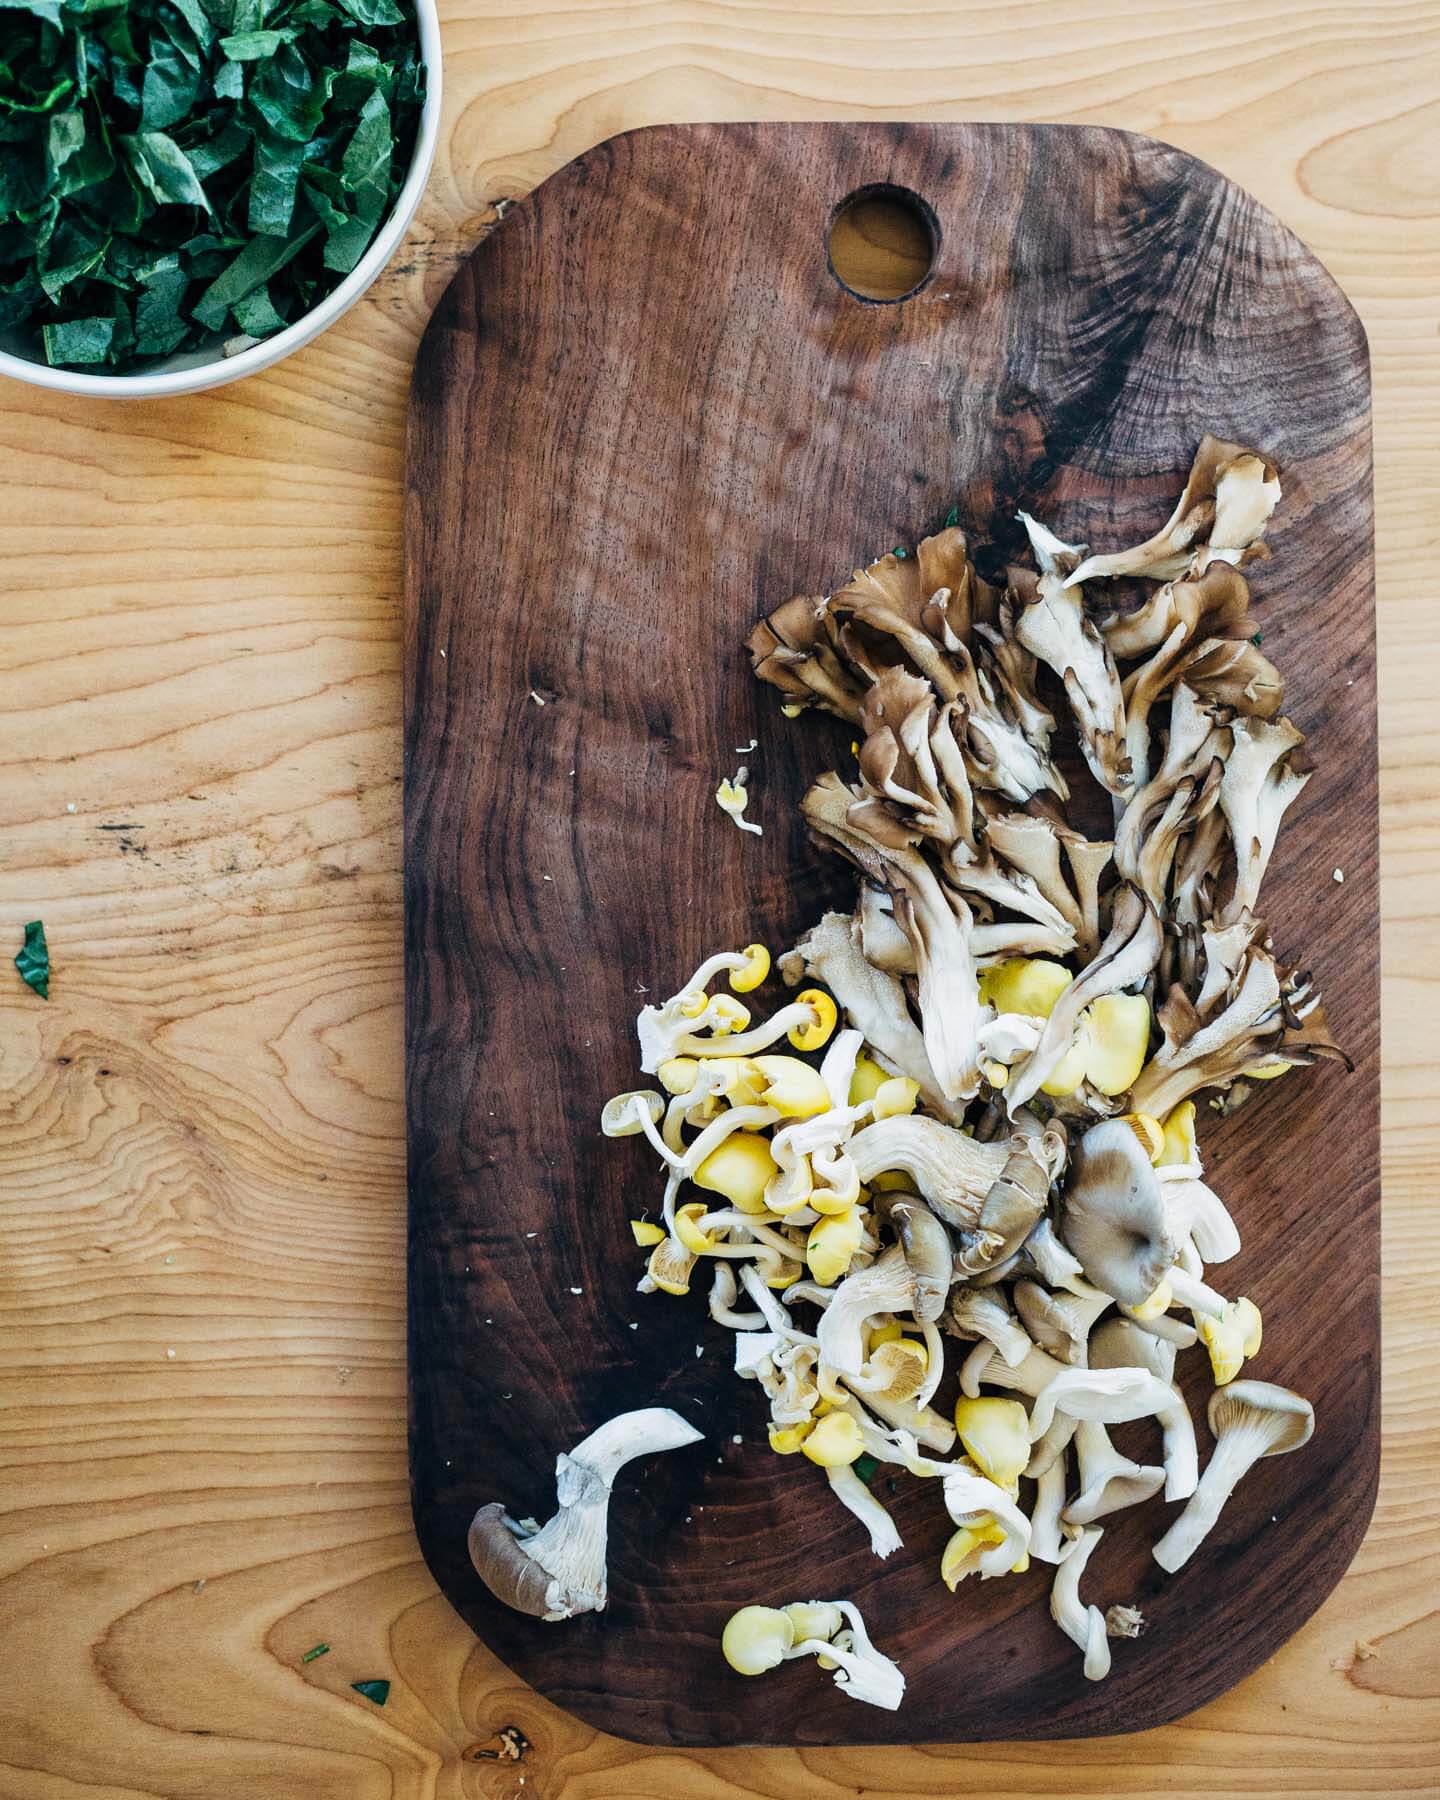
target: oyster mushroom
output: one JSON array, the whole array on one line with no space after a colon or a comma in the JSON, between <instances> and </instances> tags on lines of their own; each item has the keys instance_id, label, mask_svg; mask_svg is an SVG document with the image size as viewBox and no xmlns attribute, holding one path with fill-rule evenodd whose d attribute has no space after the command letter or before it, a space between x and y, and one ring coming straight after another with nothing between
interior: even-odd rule
<instances>
[{"instance_id":1,"label":"oyster mushroom","mask_svg":"<svg viewBox=\"0 0 1440 1800\"><path fill-rule=\"evenodd\" d=\"M607 1598L606 1557L609 1500L616 1475L631 1460L699 1442L703 1435L671 1409L654 1407L620 1414L595 1430L556 1462L558 1510L546 1524L530 1532L510 1519L498 1501L480 1506L471 1522L468 1537L470 1559L482 1581L499 1600L518 1611L553 1622L604 1608Z\"/></svg>"},{"instance_id":2,"label":"oyster mushroom","mask_svg":"<svg viewBox=\"0 0 1440 1800\"><path fill-rule=\"evenodd\" d=\"M1013 1292L1016 1308L1030 1338L1042 1348L1068 1365L1081 1366L1087 1361L1087 1346L1091 1330L1099 1316L1113 1304L1112 1295L1086 1284L1084 1292L1063 1291L1054 1295L1030 1279L1016 1282Z\"/></svg>"},{"instance_id":3,"label":"oyster mushroom","mask_svg":"<svg viewBox=\"0 0 1440 1800\"><path fill-rule=\"evenodd\" d=\"M922 1115L891 1117L862 1127L848 1142L847 1149L863 1184L869 1185L879 1175L892 1172L905 1175L943 1221L961 1230L975 1226L989 1192L1010 1163L1009 1145L980 1143L956 1129Z\"/></svg>"},{"instance_id":4,"label":"oyster mushroom","mask_svg":"<svg viewBox=\"0 0 1440 1800\"><path fill-rule=\"evenodd\" d=\"M1044 1160L1042 1146L1018 1134L1010 1139L1005 1164L988 1190L972 1225L961 1227L955 1266L964 1277L977 1276L1017 1253L1045 1209L1053 1167Z\"/></svg>"},{"instance_id":5,"label":"oyster mushroom","mask_svg":"<svg viewBox=\"0 0 1440 1800\"><path fill-rule=\"evenodd\" d=\"M1075 1499L1065 1506L1062 1517L1067 1524L1083 1526L1149 1499L1163 1488L1167 1477L1163 1466L1139 1465L1116 1450L1103 1423L1093 1420L1080 1420L1076 1426L1073 1440L1078 1463L1080 1489Z\"/></svg>"},{"instance_id":6,"label":"oyster mushroom","mask_svg":"<svg viewBox=\"0 0 1440 1800\"><path fill-rule=\"evenodd\" d=\"M913 1283L912 1313L918 1322L933 1322L941 1316L954 1275L953 1255L947 1230L933 1211L917 1200L901 1196L888 1207L888 1217L897 1234Z\"/></svg>"},{"instance_id":7,"label":"oyster mushroom","mask_svg":"<svg viewBox=\"0 0 1440 1800\"><path fill-rule=\"evenodd\" d=\"M1089 1345L1089 1365L1098 1369L1141 1367L1165 1381L1173 1383L1177 1345L1153 1335L1134 1320L1118 1316L1101 1322L1092 1334Z\"/></svg>"},{"instance_id":8,"label":"oyster mushroom","mask_svg":"<svg viewBox=\"0 0 1440 1800\"><path fill-rule=\"evenodd\" d=\"M1106 1120L1088 1130L1075 1149L1064 1197L1061 1228L1066 1244L1080 1260L1087 1279L1117 1301L1138 1306L1157 1289L1176 1259L1177 1247L1169 1229L1159 1180L1135 1134L1123 1120Z\"/></svg>"},{"instance_id":9,"label":"oyster mushroom","mask_svg":"<svg viewBox=\"0 0 1440 1800\"><path fill-rule=\"evenodd\" d=\"M1311 1403L1289 1389L1260 1381L1237 1381L1212 1393L1206 1416L1217 1445L1185 1509L1153 1549L1154 1559L1170 1573L1183 1566L1215 1524L1225 1504L1243 1476L1262 1457L1287 1453L1308 1443L1315 1420Z\"/></svg>"},{"instance_id":10,"label":"oyster mushroom","mask_svg":"<svg viewBox=\"0 0 1440 1800\"><path fill-rule=\"evenodd\" d=\"M1049 1381L1039 1394L1031 1411L1032 1442L1044 1438L1058 1412L1078 1422L1089 1419L1104 1424L1121 1423L1153 1415L1160 1420L1164 1436L1165 1494L1170 1500L1187 1498L1195 1489L1196 1451L1193 1425L1179 1391L1144 1368L1066 1369Z\"/></svg>"},{"instance_id":11,"label":"oyster mushroom","mask_svg":"<svg viewBox=\"0 0 1440 1800\"><path fill-rule=\"evenodd\" d=\"M1035 1498L1030 1517L1031 1528L1030 1551L1032 1558L1054 1565L1063 1561L1075 1543L1078 1534L1073 1527L1067 1527L1062 1519L1068 1484L1066 1451L1062 1450L1037 1477Z\"/></svg>"},{"instance_id":12,"label":"oyster mushroom","mask_svg":"<svg viewBox=\"0 0 1440 1800\"><path fill-rule=\"evenodd\" d=\"M942 1320L942 1329L961 1339L982 1339L993 1345L1009 1366L1016 1367L1035 1346L1006 1303L1002 1289L962 1287L952 1291L947 1312Z\"/></svg>"},{"instance_id":13,"label":"oyster mushroom","mask_svg":"<svg viewBox=\"0 0 1440 1800\"><path fill-rule=\"evenodd\" d=\"M1060 1563L1052 1584L1050 1600L1051 1615L1057 1625L1084 1653L1084 1674L1088 1680L1100 1680L1109 1674L1111 1663L1105 1617L1095 1605L1084 1605L1079 1596L1079 1583L1091 1554L1102 1536L1101 1528L1089 1527L1080 1532L1069 1552Z\"/></svg>"}]
</instances>

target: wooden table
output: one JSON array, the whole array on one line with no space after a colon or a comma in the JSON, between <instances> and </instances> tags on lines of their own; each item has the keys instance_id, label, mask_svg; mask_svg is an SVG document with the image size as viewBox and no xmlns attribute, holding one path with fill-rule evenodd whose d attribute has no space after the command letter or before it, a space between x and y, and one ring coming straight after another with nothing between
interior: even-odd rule
<instances>
[{"instance_id":1,"label":"wooden table","mask_svg":"<svg viewBox=\"0 0 1440 1800\"><path fill-rule=\"evenodd\" d=\"M445 140L421 219L387 275L340 327L272 373L212 395L160 404L94 406L1 386L4 726L0 787L0 936L43 916L58 969L48 1007L9 979L0 984L0 1195L0 1796L5 1800L422 1800L656 1800L968 1794L1388 1795L1440 1793L1440 1439L1432 1105L1440 850L1436 440L1440 425L1440 7L1389 0L1344 8L1267 0L1137 8L1127 0L976 6L917 0L882 22L852 0L810 6L450 0ZM510 197L610 133L653 120L752 117L1068 118L1145 129L1213 162L1265 200L1322 255L1360 308L1374 351L1386 929L1385 1464L1375 1524L1349 1576L1315 1619L1260 1675L1197 1715L1144 1739L906 1752L665 1754L599 1736L537 1699L478 1646L433 1588L412 1541L406 1494L399 871L399 521L403 404L416 338L451 272ZM532 1744L520 1762L485 1760L486 1741L512 1725ZM383 1710L350 1689L366 1677L393 1683Z\"/></svg>"}]
</instances>

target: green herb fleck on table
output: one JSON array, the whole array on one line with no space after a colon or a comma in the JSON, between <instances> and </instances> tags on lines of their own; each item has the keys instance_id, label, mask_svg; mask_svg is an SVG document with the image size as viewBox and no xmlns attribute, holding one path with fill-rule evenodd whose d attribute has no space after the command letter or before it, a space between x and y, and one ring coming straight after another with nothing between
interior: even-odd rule
<instances>
[{"instance_id":1,"label":"green herb fleck on table","mask_svg":"<svg viewBox=\"0 0 1440 1800\"><path fill-rule=\"evenodd\" d=\"M305 1652L302 1657L302 1664L307 1664L329 1653L331 1648L328 1644L322 1642L314 1646Z\"/></svg>"},{"instance_id":2,"label":"green herb fleck on table","mask_svg":"<svg viewBox=\"0 0 1440 1800\"><path fill-rule=\"evenodd\" d=\"M391 1685L388 1680L378 1679L351 1683L352 1690L382 1707L386 1704Z\"/></svg>"},{"instance_id":3,"label":"green herb fleck on table","mask_svg":"<svg viewBox=\"0 0 1440 1800\"><path fill-rule=\"evenodd\" d=\"M897 560L906 560L908 556L908 550L902 546L896 546L891 553Z\"/></svg>"},{"instance_id":4,"label":"green herb fleck on table","mask_svg":"<svg viewBox=\"0 0 1440 1800\"><path fill-rule=\"evenodd\" d=\"M301 319L354 268L393 205L410 164L426 82L412 0L260 0L0 0L0 330L25 332L50 364L119 372L238 333L259 340Z\"/></svg>"},{"instance_id":5,"label":"green herb fleck on table","mask_svg":"<svg viewBox=\"0 0 1440 1800\"><path fill-rule=\"evenodd\" d=\"M877 1460L869 1454L862 1454L854 1463L854 1470L859 1479L867 1485L874 1474L878 1466Z\"/></svg>"},{"instance_id":6,"label":"green herb fleck on table","mask_svg":"<svg viewBox=\"0 0 1440 1800\"><path fill-rule=\"evenodd\" d=\"M1257 632L1250 637L1250 641L1254 647L1259 648L1263 643L1263 633Z\"/></svg>"},{"instance_id":7,"label":"green herb fleck on table","mask_svg":"<svg viewBox=\"0 0 1440 1800\"><path fill-rule=\"evenodd\" d=\"M947 514L943 523L945 528L953 528L958 526L958 505L952 505Z\"/></svg>"},{"instance_id":8,"label":"green herb fleck on table","mask_svg":"<svg viewBox=\"0 0 1440 1800\"><path fill-rule=\"evenodd\" d=\"M13 960L22 980L43 999L49 1000L48 987L51 968L48 948L43 923L37 920L26 923L22 948ZM5 0L0 0L1 8Z\"/></svg>"}]
</instances>

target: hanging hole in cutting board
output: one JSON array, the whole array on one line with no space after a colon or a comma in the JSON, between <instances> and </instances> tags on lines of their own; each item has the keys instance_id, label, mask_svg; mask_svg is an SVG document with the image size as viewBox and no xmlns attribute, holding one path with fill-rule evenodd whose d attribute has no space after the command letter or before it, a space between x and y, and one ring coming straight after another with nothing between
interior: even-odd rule
<instances>
[{"instance_id":1,"label":"hanging hole in cutting board","mask_svg":"<svg viewBox=\"0 0 1440 1800\"><path fill-rule=\"evenodd\" d=\"M877 183L858 189L839 203L832 215L827 240L828 267L840 285L857 298L870 303L892 303L911 297L928 279L935 264L940 238L938 221L932 208L919 194L895 184Z\"/></svg>"}]
</instances>

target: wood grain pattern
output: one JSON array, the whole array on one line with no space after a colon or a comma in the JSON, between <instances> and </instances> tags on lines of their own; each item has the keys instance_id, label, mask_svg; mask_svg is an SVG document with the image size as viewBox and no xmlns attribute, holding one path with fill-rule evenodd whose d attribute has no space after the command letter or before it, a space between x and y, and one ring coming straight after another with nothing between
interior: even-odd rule
<instances>
[{"instance_id":1,"label":"wood grain pattern","mask_svg":"<svg viewBox=\"0 0 1440 1800\"><path fill-rule=\"evenodd\" d=\"M1209 168L1152 142L1092 127L785 125L662 128L611 140L549 180L479 249L442 299L416 360L407 473L406 847L412 1475L419 1543L444 1592L513 1669L589 1721L650 1743L875 1742L1106 1733L1163 1723L1213 1697L1275 1651L1337 1581L1370 1519L1378 1458L1378 956L1368 362L1356 318L1322 267L1274 219ZM1268 1330L1257 1372L1307 1393L1322 1424L1308 1456L1255 1473L1203 1554L1165 1581L1148 1557L1168 1514L1160 1500L1110 1521L1089 1578L1106 1603L1140 1601L1148 1626L1095 1686L1047 1616L1049 1570L948 1594L935 1572L950 1527L932 1485L900 1480L890 1500L906 1548L882 1565L816 1471L777 1461L765 1440L763 1397L732 1375L733 1338L706 1320L701 1274L688 1301L640 1297L628 1216L659 1199L651 1152L598 1137L600 1105L636 1082L636 995L670 992L719 945L786 944L854 890L850 868L806 841L797 801L818 770L844 762L845 727L787 722L738 651L757 615L793 592L830 592L867 555L937 527L954 500L982 564L1021 555L1017 507L1092 545L1138 542L1167 513L1205 428L1275 456L1286 487L1253 608L1319 767L1269 872L1266 904L1282 954L1314 964L1357 1071L1310 1071L1201 1137L1209 1176L1234 1209L1246 1246L1222 1280L1262 1305ZM469 1568L464 1528L481 1502L548 1517L555 1455L617 1409L669 1403L707 1434L704 1444L633 1471L615 1499L610 1608L557 1628L503 1608ZM910 1684L899 1712L862 1708L805 1670L748 1682L716 1663L722 1625L739 1604L822 1592L853 1599ZM826 269L826 223L845 196L876 183L921 195L939 222L931 280L903 305L865 305ZM766 836L743 837L713 805L714 783L752 740L752 809ZM1210 1389L1191 1358L1196 1416Z\"/></svg>"},{"instance_id":2,"label":"wood grain pattern","mask_svg":"<svg viewBox=\"0 0 1440 1800\"><path fill-rule=\"evenodd\" d=\"M7 1800L292 1800L301 1793L337 1800L908 1800L942 1795L1397 1796L1440 1791L1440 1446L1433 1216L1436 1056L1430 1008L1440 961L1440 723L1432 698L1440 660L1430 572L1440 524L1433 446L1440 415L1440 194L1426 149L1440 119L1440 20L1416 0L1341 7L1300 0L1194 7L913 0L879 31L861 0L820 0L804 9L709 0L446 0L446 135L424 211L385 280L328 336L265 377L192 401L99 410L7 385L0 394L4 619L0 640L0 931L45 916L61 968L50 1006L1 985L0 1513L0 1794ZM399 774L402 421L410 367L425 320L502 196L519 194L619 128L674 118L839 117L1068 118L1146 130L1210 161L1276 211L1329 265L1361 312L1373 354L1381 689L1385 1186L1383 1458L1379 1506L1356 1563L1313 1621L1255 1675L1184 1723L1134 1738L950 1749L672 1752L635 1749L550 1706L504 1670L434 1590L410 1528L405 1459ZM534 1745L521 1765L476 1761L471 1749L514 1722ZM382 1713L349 1692L348 1680L384 1673L396 1684Z\"/></svg>"}]
</instances>

